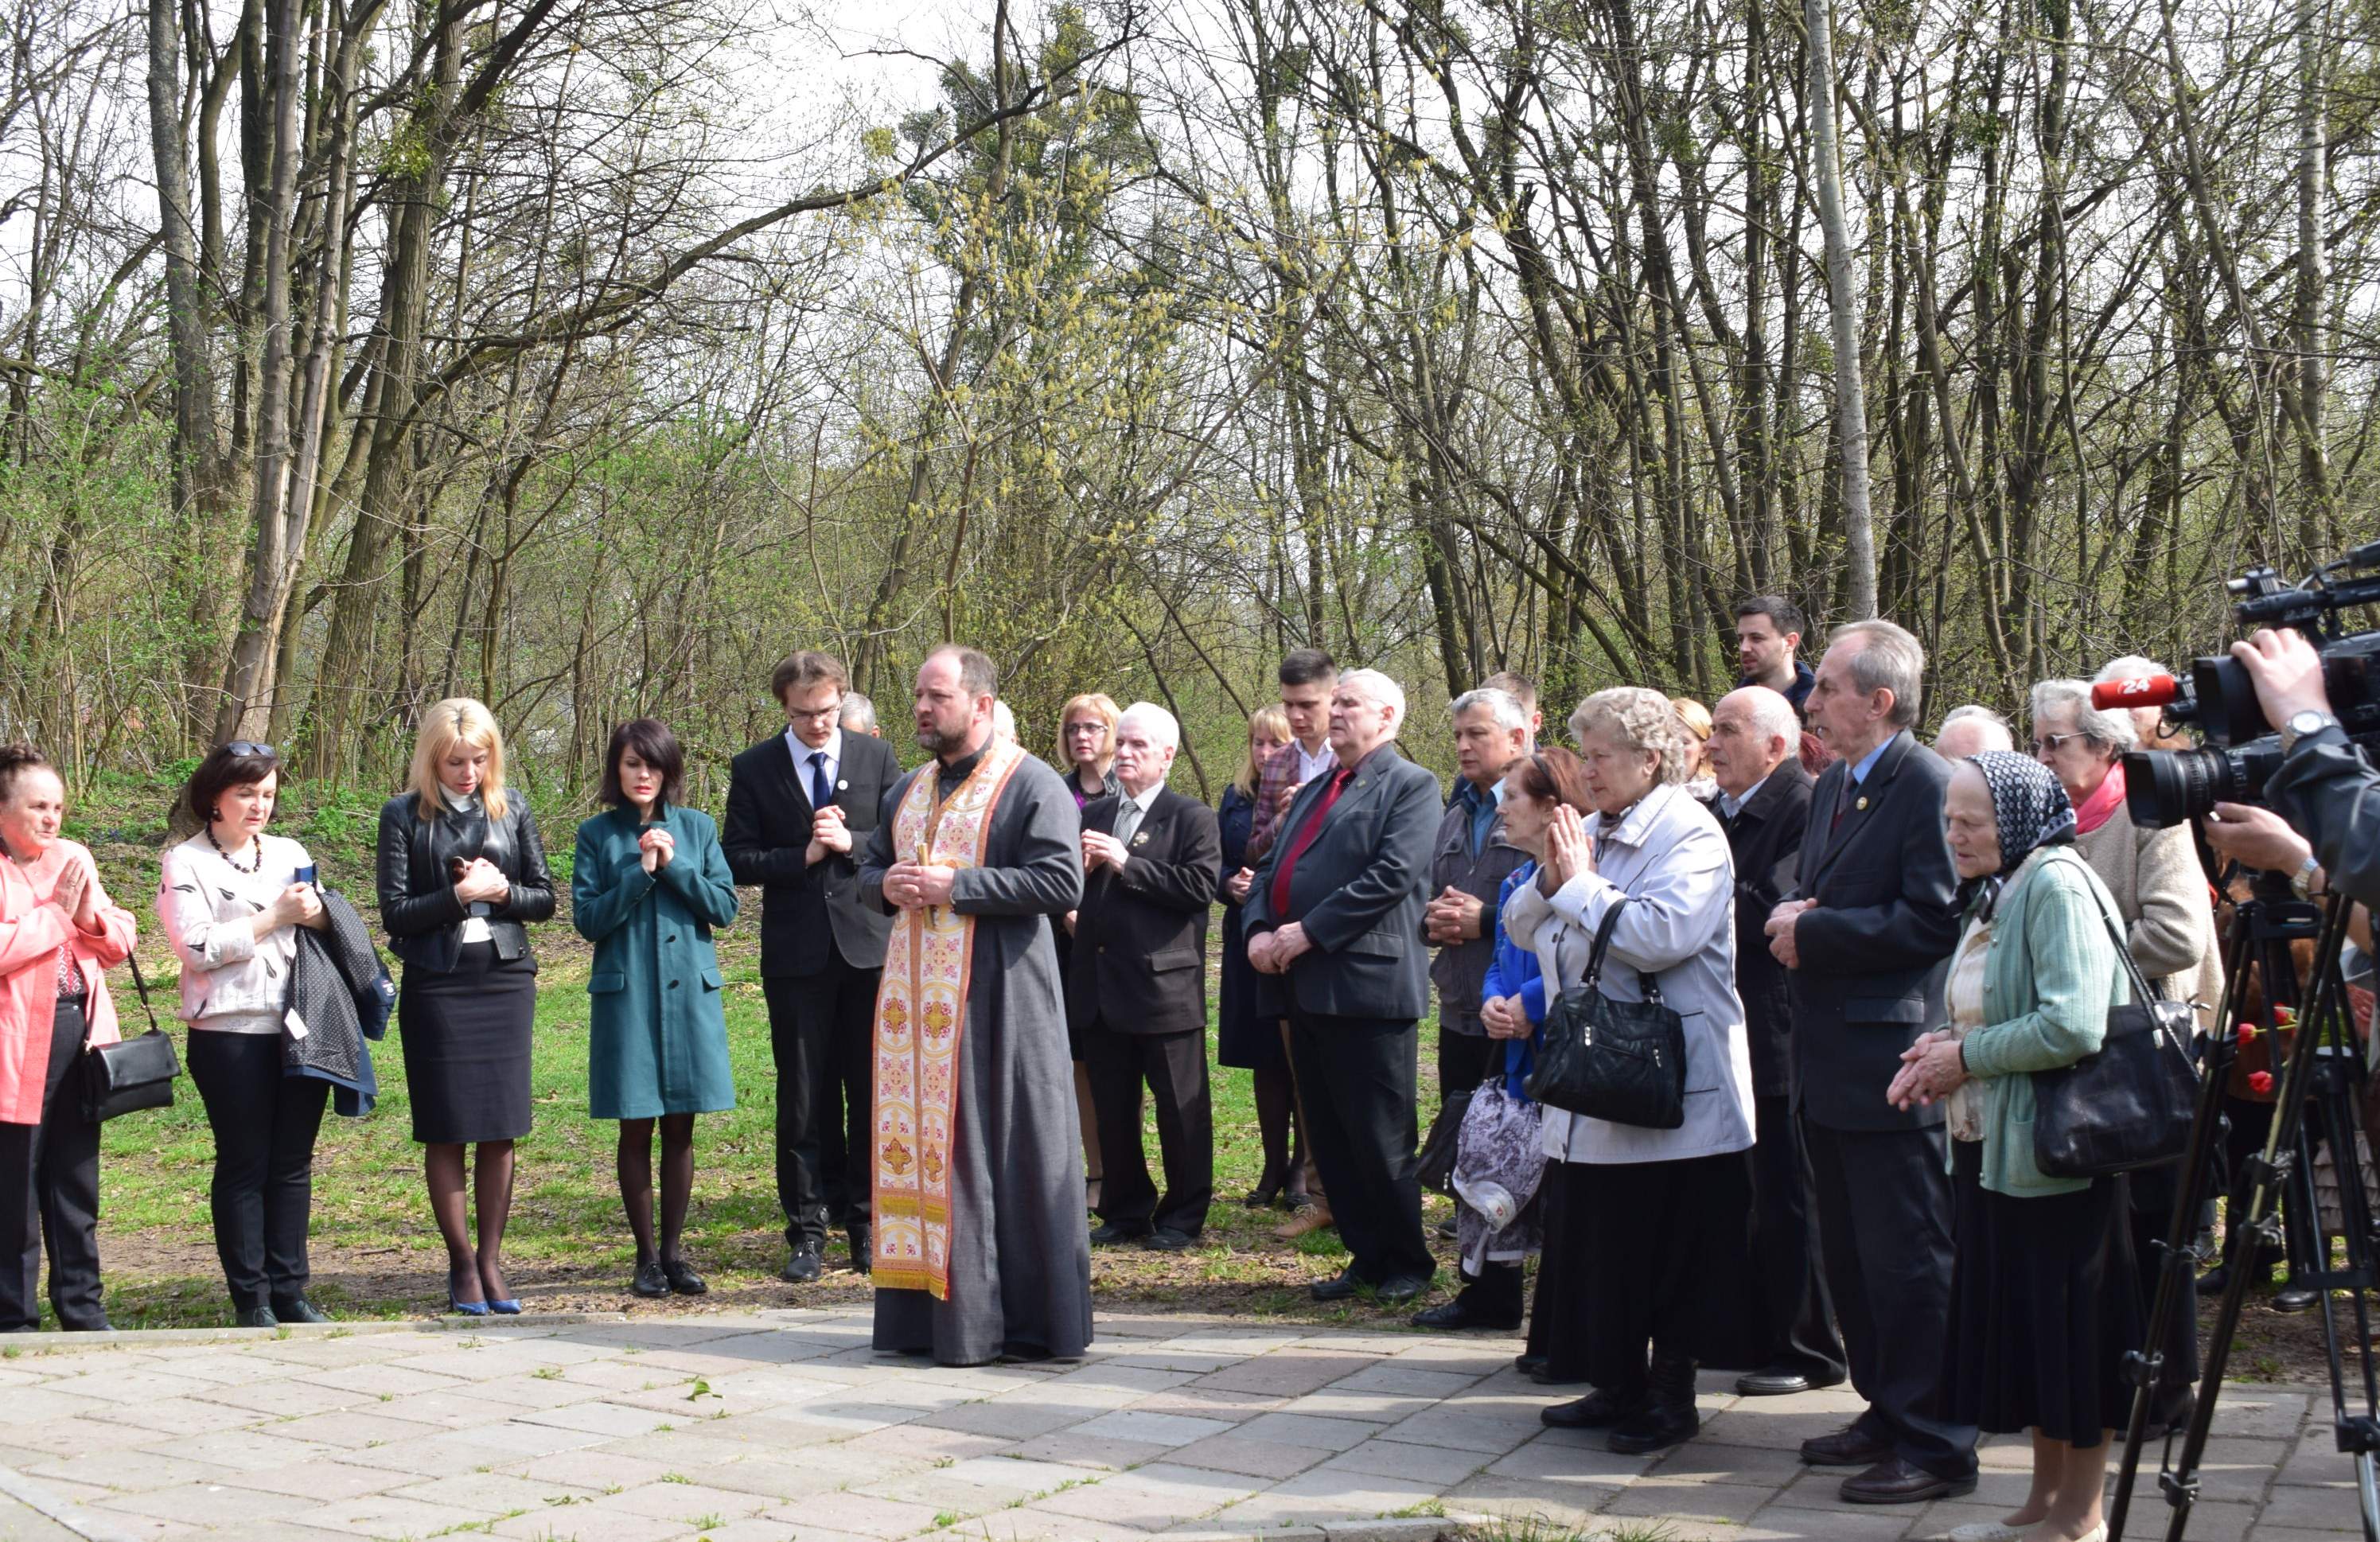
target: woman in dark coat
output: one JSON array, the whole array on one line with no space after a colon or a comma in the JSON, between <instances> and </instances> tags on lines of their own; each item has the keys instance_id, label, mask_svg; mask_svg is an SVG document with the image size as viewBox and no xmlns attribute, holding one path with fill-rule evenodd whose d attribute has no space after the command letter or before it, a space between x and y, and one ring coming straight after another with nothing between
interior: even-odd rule
<instances>
[{"instance_id":1,"label":"woman in dark coat","mask_svg":"<svg viewBox=\"0 0 2380 1542\"><path fill-rule=\"evenodd\" d=\"M578 826L573 879L574 925L596 947L590 973L589 1113L621 1122L616 1160L619 1186L638 1252L632 1291L646 1297L704 1293L708 1284L682 1259L680 1243L692 1184L694 1117L734 1107L719 969L710 930L732 923L739 905L711 818L676 803L683 782L683 753L674 733L656 720L639 718L615 729L608 749L601 797L613 807ZM662 1147L659 1240L655 1239L651 1147L657 1123Z\"/></svg>"},{"instance_id":2,"label":"woman in dark coat","mask_svg":"<svg viewBox=\"0 0 2380 1542\"><path fill-rule=\"evenodd\" d=\"M1261 1011L1256 973L1246 959L1241 919L1247 885L1235 876L1247 867L1246 849L1252 832L1257 767L1290 740L1286 713L1276 704L1257 710L1249 719L1248 752L1238 776L1227 787L1217 811L1221 838L1224 905L1218 1017L1218 1061L1221 1066L1251 1070L1263 1157L1262 1175L1243 1203L1254 1209L1282 1201L1296 1208L1305 1202L1304 1151L1292 1149L1297 1128L1294 1085L1277 1014Z\"/></svg>"},{"instance_id":3,"label":"woman in dark coat","mask_svg":"<svg viewBox=\"0 0 2380 1542\"><path fill-rule=\"evenodd\" d=\"M515 1143L531 1128L531 1038L538 973L525 925L552 917L556 897L535 820L525 796L505 787L504 737L486 706L472 698L451 698L430 709L419 731L407 790L388 801L381 811L376 869L381 917L405 969L398 1017L416 1142L422 1144L431 1208L448 1252L448 1305L463 1315L517 1314L521 1305L504 1281L499 1258L514 1189ZM476 1144L477 1237L470 1225L465 1147Z\"/></svg>"}]
</instances>

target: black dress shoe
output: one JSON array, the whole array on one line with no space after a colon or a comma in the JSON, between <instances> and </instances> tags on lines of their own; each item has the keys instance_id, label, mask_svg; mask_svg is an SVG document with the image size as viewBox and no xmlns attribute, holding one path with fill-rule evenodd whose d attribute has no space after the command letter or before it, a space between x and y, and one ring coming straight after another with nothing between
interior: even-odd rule
<instances>
[{"instance_id":1,"label":"black dress shoe","mask_svg":"<svg viewBox=\"0 0 2380 1542\"><path fill-rule=\"evenodd\" d=\"M1867 1467L1889 1460L1893 1454L1888 1444L1873 1439L1854 1427L1833 1434L1811 1438L1801 1444L1800 1456L1803 1463L1815 1466L1853 1466Z\"/></svg>"},{"instance_id":2,"label":"black dress shoe","mask_svg":"<svg viewBox=\"0 0 2380 1542\"><path fill-rule=\"evenodd\" d=\"M1959 1479L1944 1478L1897 1457L1888 1457L1842 1483L1839 1493L1845 1502L1875 1505L1917 1503L1965 1495L1973 1491L1978 1482L1973 1474Z\"/></svg>"},{"instance_id":3,"label":"black dress shoe","mask_svg":"<svg viewBox=\"0 0 2380 1542\"><path fill-rule=\"evenodd\" d=\"M2321 1292L2292 1284L2275 1293L2270 1301L2271 1309L2278 1313L2295 1315L2312 1311L2320 1304Z\"/></svg>"},{"instance_id":4,"label":"black dress shoe","mask_svg":"<svg viewBox=\"0 0 2380 1542\"><path fill-rule=\"evenodd\" d=\"M1436 1224L1435 1231L1437 1236L1445 1240L1456 1240L1460 1234L1457 1221L1451 1217Z\"/></svg>"},{"instance_id":5,"label":"black dress shoe","mask_svg":"<svg viewBox=\"0 0 2380 1542\"><path fill-rule=\"evenodd\" d=\"M69 1323L60 1323L61 1330L74 1332L110 1332L114 1330L112 1324L103 1315L97 1318Z\"/></svg>"},{"instance_id":6,"label":"black dress shoe","mask_svg":"<svg viewBox=\"0 0 2380 1542\"><path fill-rule=\"evenodd\" d=\"M279 1320L271 1308L266 1306L257 1306L238 1309L236 1314L236 1325L244 1328L278 1328Z\"/></svg>"},{"instance_id":7,"label":"black dress shoe","mask_svg":"<svg viewBox=\"0 0 2380 1542\"><path fill-rule=\"evenodd\" d=\"M1541 1422L1549 1427L1572 1429L1610 1428L1638 1414L1645 1407L1643 1399L1634 1398L1623 1399L1605 1390L1598 1390L1572 1402L1547 1406L1540 1410Z\"/></svg>"},{"instance_id":8,"label":"black dress shoe","mask_svg":"<svg viewBox=\"0 0 2380 1542\"><path fill-rule=\"evenodd\" d=\"M670 1293L670 1280L658 1258L646 1258L637 1265L630 1286L632 1293L638 1296L652 1299L665 1298Z\"/></svg>"},{"instance_id":9,"label":"black dress shoe","mask_svg":"<svg viewBox=\"0 0 2380 1542\"><path fill-rule=\"evenodd\" d=\"M869 1226L861 1225L851 1227L848 1234L851 1266L855 1271L866 1272L872 1269L872 1235Z\"/></svg>"},{"instance_id":10,"label":"black dress shoe","mask_svg":"<svg viewBox=\"0 0 2380 1542\"><path fill-rule=\"evenodd\" d=\"M1815 1379L1797 1371L1770 1369L1748 1373L1739 1378L1734 1387L1739 1395L1755 1397L1787 1395L1828 1388L1840 1384L1843 1378Z\"/></svg>"},{"instance_id":11,"label":"black dress shoe","mask_svg":"<svg viewBox=\"0 0 2380 1542\"><path fill-rule=\"evenodd\" d=\"M302 1297L276 1298L272 1304L272 1312L278 1324L327 1324L334 1320Z\"/></svg>"},{"instance_id":12,"label":"black dress shoe","mask_svg":"<svg viewBox=\"0 0 2380 1542\"><path fill-rule=\"evenodd\" d=\"M1380 1283L1375 1289L1376 1298L1383 1304L1391 1305L1402 1305L1416 1298L1428 1290L1431 1281L1423 1276L1392 1276Z\"/></svg>"},{"instance_id":13,"label":"black dress shoe","mask_svg":"<svg viewBox=\"0 0 2380 1542\"><path fill-rule=\"evenodd\" d=\"M1148 1227L1116 1222L1106 1222L1092 1231L1088 1238L1092 1244L1104 1245L1136 1241L1149 1234Z\"/></svg>"},{"instance_id":14,"label":"black dress shoe","mask_svg":"<svg viewBox=\"0 0 2380 1542\"><path fill-rule=\"evenodd\" d=\"M1365 1282L1356 1275L1352 1266L1340 1275L1329 1280L1316 1282L1309 1289L1313 1300L1328 1302L1352 1299L1359 1293Z\"/></svg>"},{"instance_id":15,"label":"black dress shoe","mask_svg":"<svg viewBox=\"0 0 2380 1542\"><path fill-rule=\"evenodd\" d=\"M1536 1378L1550 1371L1550 1356L1538 1354L1524 1353L1514 1357L1513 1364L1515 1368L1524 1374Z\"/></svg>"},{"instance_id":16,"label":"black dress shoe","mask_svg":"<svg viewBox=\"0 0 2380 1542\"><path fill-rule=\"evenodd\" d=\"M678 1294L698 1295L707 1293L708 1288L707 1281L688 1266L682 1257L664 1261L662 1266L671 1292Z\"/></svg>"},{"instance_id":17,"label":"black dress shoe","mask_svg":"<svg viewBox=\"0 0 2380 1542\"><path fill-rule=\"evenodd\" d=\"M1197 1239L1186 1233L1169 1228L1157 1228L1140 1238L1140 1245L1145 1249L1164 1252L1176 1252L1185 1250L1196 1245Z\"/></svg>"},{"instance_id":18,"label":"black dress shoe","mask_svg":"<svg viewBox=\"0 0 2380 1542\"><path fill-rule=\"evenodd\" d=\"M1699 1419L1690 1401L1682 1410L1651 1403L1612 1427L1606 1444L1612 1453L1624 1455L1645 1454L1683 1443L1699 1431Z\"/></svg>"},{"instance_id":19,"label":"black dress shoe","mask_svg":"<svg viewBox=\"0 0 2380 1542\"><path fill-rule=\"evenodd\" d=\"M1484 1330L1508 1332L1516 1330L1521 1325L1520 1317L1500 1318L1480 1314L1470 1307L1458 1296L1455 1300L1418 1312L1412 1319L1414 1326L1440 1330Z\"/></svg>"},{"instance_id":20,"label":"black dress shoe","mask_svg":"<svg viewBox=\"0 0 2380 1542\"><path fill-rule=\"evenodd\" d=\"M820 1243L806 1238L794 1246L788 1260L780 1272L780 1280L789 1283L807 1283L816 1281L824 1270Z\"/></svg>"}]
</instances>

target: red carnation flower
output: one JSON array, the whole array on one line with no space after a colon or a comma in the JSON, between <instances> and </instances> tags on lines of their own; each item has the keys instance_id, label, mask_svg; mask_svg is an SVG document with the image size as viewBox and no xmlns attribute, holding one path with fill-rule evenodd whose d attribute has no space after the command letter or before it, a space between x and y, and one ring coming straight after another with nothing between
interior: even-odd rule
<instances>
[{"instance_id":1,"label":"red carnation flower","mask_svg":"<svg viewBox=\"0 0 2380 1542\"><path fill-rule=\"evenodd\" d=\"M2272 1093L2274 1086L2274 1078L2271 1073L2266 1071L2258 1071L2251 1074L2248 1079L2252 1090L2260 1095Z\"/></svg>"}]
</instances>

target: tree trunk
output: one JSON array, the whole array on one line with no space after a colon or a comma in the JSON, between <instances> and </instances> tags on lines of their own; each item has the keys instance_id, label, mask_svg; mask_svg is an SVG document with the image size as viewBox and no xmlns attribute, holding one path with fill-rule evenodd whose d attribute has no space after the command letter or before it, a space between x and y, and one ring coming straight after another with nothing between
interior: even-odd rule
<instances>
[{"instance_id":1,"label":"tree trunk","mask_svg":"<svg viewBox=\"0 0 2380 1542\"><path fill-rule=\"evenodd\" d=\"M1861 362L1862 322L1854 262L1844 206L1829 0L1803 0L1808 38L1813 166L1825 248L1834 358L1833 376L1847 568L1845 607L1851 619L1865 619L1876 614L1876 558L1869 498L1868 445Z\"/></svg>"}]
</instances>

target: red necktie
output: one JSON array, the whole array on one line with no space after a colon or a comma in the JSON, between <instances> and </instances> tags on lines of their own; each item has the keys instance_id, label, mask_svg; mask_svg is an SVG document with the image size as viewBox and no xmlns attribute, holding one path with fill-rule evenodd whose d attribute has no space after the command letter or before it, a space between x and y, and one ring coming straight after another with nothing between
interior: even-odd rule
<instances>
[{"instance_id":1,"label":"red necktie","mask_svg":"<svg viewBox=\"0 0 2380 1542\"><path fill-rule=\"evenodd\" d=\"M1310 813L1277 868L1270 892L1272 916L1277 924L1286 920L1293 869L1298 859L1318 837L1323 820L1354 774L1354 768L1342 767L1334 775L1325 793Z\"/></svg>"}]
</instances>

